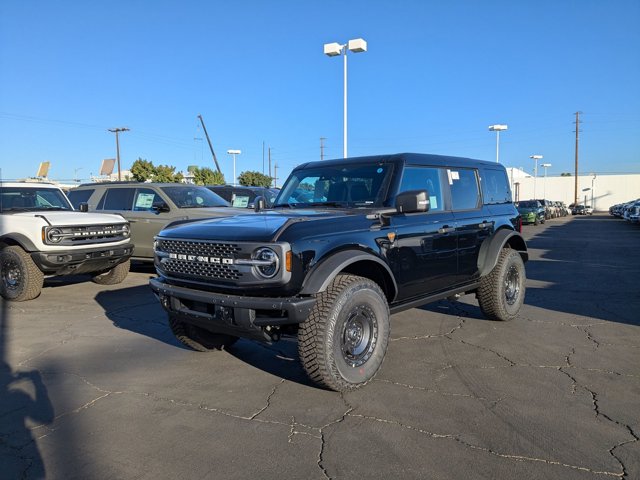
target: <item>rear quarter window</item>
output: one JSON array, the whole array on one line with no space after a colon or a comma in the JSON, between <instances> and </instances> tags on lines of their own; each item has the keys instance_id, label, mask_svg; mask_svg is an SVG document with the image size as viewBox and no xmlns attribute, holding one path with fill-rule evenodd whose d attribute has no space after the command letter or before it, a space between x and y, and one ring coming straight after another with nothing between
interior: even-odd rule
<instances>
[{"instance_id":1,"label":"rear quarter window","mask_svg":"<svg viewBox=\"0 0 640 480\"><path fill-rule=\"evenodd\" d=\"M481 171L481 181L484 204L490 205L494 204L511 203L511 194L508 177L505 170L488 168Z\"/></svg>"}]
</instances>

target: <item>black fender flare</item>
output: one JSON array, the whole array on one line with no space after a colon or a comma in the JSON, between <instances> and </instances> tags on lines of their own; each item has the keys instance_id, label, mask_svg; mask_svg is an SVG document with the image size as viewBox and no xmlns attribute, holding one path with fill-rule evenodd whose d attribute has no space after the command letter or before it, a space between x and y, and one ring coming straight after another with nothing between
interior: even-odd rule
<instances>
[{"instance_id":1,"label":"black fender flare","mask_svg":"<svg viewBox=\"0 0 640 480\"><path fill-rule=\"evenodd\" d=\"M38 250L34 243L26 236L18 233L13 233L0 237L0 244L4 243L8 245L18 245L22 247L25 251L29 252L33 252Z\"/></svg>"},{"instance_id":2,"label":"black fender flare","mask_svg":"<svg viewBox=\"0 0 640 480\"><path fill-rule=\"evenodd\" d=\"M398 288L394 276L389 267L384 261L372 254L358 250L344 250L339 252L332 254L317 264L307 276L304 282L300 293L304 295L310 295L319 293L325 291L329 285L338 274L350 265L364 261L375 263L381 267L390 281L389 287L393 290L386 292L389 300L394 299L397 294ZM384 285L381 285L384 291Z\"/></svg>"},{"instance_id":3,"label":"black fender flare","mask_svg":"<svg viewBox=\"0 0 640 480\"><path fill-rule=\"evenodd\" d=\"M509 244L509 246L518 252L524 262L528 261L528 254L525 241L519 233L515 231L507 229L500 229L491 237L484 241L480 249L478 259L478 266L480 277L488 274L496 265L500 252L505 245Z\"/></svg>"}]
</instances>

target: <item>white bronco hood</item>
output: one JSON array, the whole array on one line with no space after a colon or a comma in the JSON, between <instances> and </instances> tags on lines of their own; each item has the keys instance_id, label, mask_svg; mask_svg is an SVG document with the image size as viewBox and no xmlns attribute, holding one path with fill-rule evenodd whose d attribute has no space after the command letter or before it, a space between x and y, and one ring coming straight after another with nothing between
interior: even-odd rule
<instances>
[{"instance_id":1,"label":"white bronco hood","mask_svg":"<svg viewBox=\"0 0 640 480\"><path fill-rule=\"evenodd\" d=\"M12 214L16 217L35 217L42 218L52 225L62 226L71 225L95 225L115 223L126 223L125 219L119 215L88 212L70 211L54 211L50 212L42 211L36 212L26 212Z\"/></svg>"}]
</instances>

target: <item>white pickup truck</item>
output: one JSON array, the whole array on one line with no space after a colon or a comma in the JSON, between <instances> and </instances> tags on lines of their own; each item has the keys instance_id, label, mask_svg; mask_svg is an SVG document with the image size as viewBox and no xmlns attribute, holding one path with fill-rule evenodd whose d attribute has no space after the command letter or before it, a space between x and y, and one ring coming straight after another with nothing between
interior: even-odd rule
<instances>
[{"instance_id":1,"label":"white pickup truck","mask_svg":"<svg viewBox=\"0 0 640 480\"><path fill-rule=\"evenodd\" d=\"M75 211L61 189L48 183L0 182L0 295L8 300L17 301L31 300L40 294L45 276L80 274L91 274L93 281L100 284L114 284L122 282L128 273L133 246L130 242L130 224L119 215L91 213Z\"/></svg>"}]
</instances>

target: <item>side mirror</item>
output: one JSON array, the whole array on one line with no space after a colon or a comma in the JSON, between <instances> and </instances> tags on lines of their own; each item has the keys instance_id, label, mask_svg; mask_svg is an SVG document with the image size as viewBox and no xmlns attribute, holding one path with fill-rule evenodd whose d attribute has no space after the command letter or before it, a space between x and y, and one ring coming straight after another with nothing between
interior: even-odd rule
<instances>
[{"instance_id":1,"label":"side mirror","mask_svg":"<svg viewBox=\"0 0 640 480\"><path fill-rule=\"evenodd\" d=\"M165 212L169 212L170 210L169 206L165 203L160 203L162 204L156 204L152 206L152 210L157 213Z\"/></svg>"},{"instance_id":2,"label":"side mirror","mask_svg":"<svg viewBox=\"0 0 640 480\"><path fill-rule=\"evenodd\" d=\"M395 203L396 209L399 213L411 213L428 212L430 207L430 202L428 192L425 190L409 190L401 193L397 195Z\"/></svg>"},{"instance_id":3,"label":"side mirror","mask_svg":"<svg viewBox=\"0 0 640 480\"><path fill-rule=\"evenodd\" d=\"M264 210L266 207L266 201L265 197L261 196L257 196L254 201L254 208L255 212L259 212L260 210Z\"/></svg>"},{"instance_id":4,"label":"side mirror","mask_svg":"<svg viewBox=\"0 0 640 480\"><path fill-rule=\"evenodd\" d=\"M83 202L79 204L79 211L82 212L88 212L88 204L85 202Z\"/></svg>"}]
</instances>

